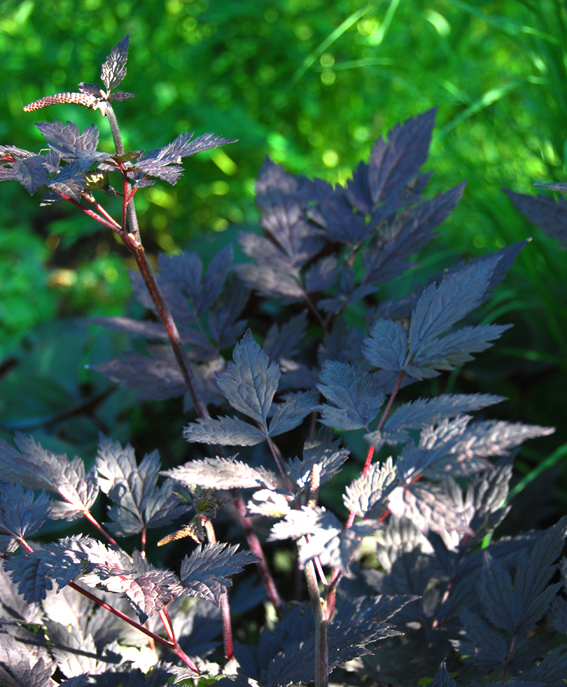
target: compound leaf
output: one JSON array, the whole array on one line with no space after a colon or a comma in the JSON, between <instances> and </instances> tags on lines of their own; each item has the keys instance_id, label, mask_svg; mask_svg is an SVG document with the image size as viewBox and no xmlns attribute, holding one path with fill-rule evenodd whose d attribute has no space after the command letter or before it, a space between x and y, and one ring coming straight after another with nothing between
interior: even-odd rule
<instances>
[{"instance_id":1,"label":"compound leaf","mask_svg":"<svg viewBox=\"0 0 567 687\"><path fill-rule=\"evenodd\" d=\"M429 378L438 374L437 370L451 370L474 359L471 353L481 352L492 346L492 341L500 337L504 331L508 329L513 325L482 325L474 327L464 327L439 339L433 339L424 344L410 364L406 366L406 373L417 379Z\"/></svg>"},{"instance_id":2,"label":"compound leaf","mask_svg":"<svg viewBox=\"0 0 567 687\"><path fill-rule=\"evenodd\" d=\"M370 337L365 338L362 348L362 352L365 358L375 367L394 372L398 372L403 368L408 346L408 335L399 321L379 320L370 328Z\"/></svg>"},{"instance_id":3,"label":"compound leaf","mask_svg":"<svg viewBox=\"0 0 567 687\"><path fill-rule=\"evenodd\" d=\"M12 482L0 482L0 523L17 537L23 538L28 537L40 529L49 516L51 509L51 498L42 490L34 500L34 492L23 488L20 484Z\"/></svg>"},{"instance_id":4,"label":"compound leaf","mask_svg":"<svg viewBox=\"0 0 567 687\"><path fill-rule=\"evenodd\" d=\"M382 392L374 393L372 378L370 374L361 370L358 366L336 361L326 361L320 374L319 390L331 404L324 404L318 407L322 415L321 422L326 425L344 430L350 430L368 426L376 416L386 397Z\"/></svg>"},{"instance_id":5,"label":"compound leaf","mask_svg":"<svg viewBox=\"0 0 567 687\"><path fill-rule=\"evenodd\" d=\"M343 243L348 246L359 246L367 237L372 227L366 223L364 214L355 212L345 193L343 187L336 187L331 195L313 208L309 208L308 213L309 217L325 229L327 237L330 241Z\"/></svg>"},{"instance_id":6,"label":"compound leaf","mask_svg":"<svg viewBox=\"0 0 567 687\"><path fill-rule=\"evenodd\" d=\"M237 418L227 417L222 417L217 419L207 418L200 418L195 422L186 426L183 431L184 438L191 443L201 443L234 446L253 446L266 440L266 434L259 428Z\"/></svg>"},{"instance_id":7,"label":"compound leaf","mask_svg":"<svg viewBox=\"0 0 567 687\"><path fill-rule=\"evenodd\" d=\"M349 511L360 517L381 518L389 509L388 498L395 488L400 485L401 481L390 457L383 464L377 463L371 465L366 474L359 477L346 487L346 492L343 498L345 505Z\"/></svg>"},{"instance_id":8,"label":"compound leaf","mask_svg":"<svg viewBox=\"0 0 567 687\"><path fill-rule=\"evenodd\" d=\"M198 315L210 309L222 292L229 275L233 267L233 247L229 245L222 249L217 254L211 261L203 279L198 299L196 301L196 313Z\"/></svg>"},{"instance_id":9,"label":"compound leaf","mask_svg":"<svg viewBox=\"0 0 567 687\"><path fill-rule=\"evenodd\" d=\"M474 659L475 669L490 670L506 663L509 650L509 639L494 628L478 614L471 611L466 607L461 610L461 620L465 633L466 639L458 642L458 648L466 663Z\"/></svg>"},{"instance_id":10,"label":"compound leaf","mask_svg":"<svg viewBox=\"0 0 567 687\"><path fill-rule=\"evenodd\" d=\"M65 125L61 122L56 120L51 123L47 122L35 124L41 132L50 143L50 148L55 151L64 159L74 159L77 154L81 151L86 152L94 152L97 148L99 137L99 129L93 124L87 127L81 135L77 125L69 121Z\"/></svg>"},{"instance_id":11,"label":"compound leaf","mask_svg":"<svg viewBox=\"0 0 567 687\"><path fill-rule=\"evenodd\" d=\"M414 356L423 344L443 333L477 307L481 302L499 258L493 256L479 264L467 265L458 272L446 275L438 286L434 282L424 290L417 303L412 317L409 331L410 353Z\"/></svg>"},{"instance_id":12,"label":"compound leaf","mask_svg":"<svg viewBox=\"0 0 567 687\"><path fill-rule=\"evenodd\" d=\"M469 424L470 416L461 416L452 421L444 420L437 425L428 426L422 430L419 446L411 444L406 446L398 463L398 468L403 479L415 479L417 474L423 474L435 480L451 474L455 477L469 475L492 466L485 458L497 455L506 455L508 451L528 439L553 433L554 428L550 428L497 421L486 421Z\"/></svg>"},{"instance_id":13,"label":"compound leaf","mask_svg":"<svg viewBox=\"0 0 567 687\"><path fill-rule=\"evenodd\" d=\"M85 171L77 161L67 165L59 172L54 180L47 183L47 186L61 196L67 196L80 203L82 192L86 185L86 178Z\"/></svg>"},{"instance_id":14,"label":"compound leaf","mask_svg":"<svg viewBox=\"0 0 567 687\"><path fill-rule=\"evenodd\" d=\"M432 230L441 224L451 213L462 195L466 181L456 187L431 199L425 201L411 210L405 212L395 219L388 238L382 242L379 249L370 246L363 256L364 282L376 285L390 281L412 267L412 263L406 262L409 257L419 251L430 241L437 236Z\"/></svg>"},{"instance_id":15,"label":"compound leaf","mask_svg":"<svg viewBox=\"0 0 567 687\"><path fill-rule=\"evenodd\" d=\"M57 501L52 503L50 518L73 520L83 515L85 510L89 510L98 495L98 482L94 469L86 475L83 461L77 457L70 462L65 454L57 455L45 449L29 437L16 432L16 441L21 453L4 442L0 442L0 467L5 478L31 489L41 489L57 493L63 498L64 502Z\"/></svg>"},{"instance_id":16,"label":"compound leaf","mask_svg":"<svg viewBox=\"0 0 567 687\"><path fill-rule=\"evenodd\" d=\"M313 409L318 398L317 390L312 390L307 392L294 394L278 407L270 423L269 436L274 437L291 430L300 425L303 420Z\"/></svg>"},{"instance_id":17,"label":"compound leaf","mask_svg":"<svg viewBox=\"0 0 567 687\"><path fill-rule=\"evenodd\" d=\"M101 79L105 85L107 90L110 91L120 84L125 77L127 72L126 66L128 54L129 40L129 34L113 47L102 67L101 74Z\"/></svg>"},{"instance_id":18,"label":"compound leaf","mask_svg":"<svg viewBox=\"0 0 567 687\"><path fill-rule=\"evenodd\" d=\"M146 400L150 398L156 400L161 400L175 396L182 395L186 385L179 368L168 360L155 360L134 351L124 351L121 359L113 359L96 365L92 368L109 377L114 381L120 382L123 388L140 391L140 399Z\"/></svg>"},{"instance_id":19,"label":"compound leaf","mask_svg":"<svg viewBox=\"0 0 567 687\"><path fill-rule=\"evenodd\" d=\"M146 456L138 467L132 447L128 444L124 449L118 442L113 442L101 435L96 463L101 490L116 504L108 509L112 522L108 524L109 529L118 536L129 536L140 532L145 529L170 524L187 510L187 505L179 502L174 493L172 484L169 480L160 488L157 483L160 466L159 454L155 451Z\"/></svg>"},{"instance_id":20,"label":"compound leaf","mask_svg":"<svg viewBox=\"0 0 567 687\"><path fill-rule=\"evenodd\" d=\"M324 244L321 230L305 220L304 216L313 196L314 184L302 177L296 177L288 173L279 165L267 158L255 186L257 204L262 216L262 225L281 247L292 267L300 267L317 254ZM323 193L328 194L328 185Z\"/></svg>"},{"instance_id":21,"label":"compound leaf","mask_svg":"<svg viewBox=\"0 0 567 687\"><path fill-rule=\"evenodd\" d=\"M174 141L163 147L152 150L131 165L132 169L151 176L155 176L175 185L182 174L182 169L179 165L183 157L187 157L234 141L209 133L204 134L192 140L193 132L186 134L180 134Z\"/></svg>"},{"instance_id":22,"label":"compound leaf","mask_svg":"<svg viewBox=\"0 0 567 687\"><path fill-rule=\"evenodd\" d=\"M428 399L420 398L415 401L401 405L391 414L384 425L382 434L389 443L407 441L409 437L404 430L419 428L425 424L437 423L444 418L454 417L461 414L480 409L505 400L503 397L487 394L444 394L435 398Z\"/></svg>"},{"instance_id":23,"label":"compound leaf","mask_svg":"<svg viewBox=\"0 0 567 687\"><path fill-rule=\"evenodd\" d=\"M43 156L37 155L14 162L12 168L10 177L22 184L31 196L38 189L47 184L50 180L45 164L46 160Z\"/></svg>"},{"instance_id":24,"label":"compound leaf","mask_svg":"<svg viewBox=\"0 0 567 687\"><path fill-rule=\"evenodd\" d=\"M562 645L556 648L544 657L539 664L526 671L521 674L521 680L527 683L531 682L544 684L547 687L561 687L564 683L564 677L567 673L567 653Z\"/></svg>"},{"instance_id":25,"label":"compound leaf","mask_svg":"<svg viewBox=\"0 0 567 687\"><path fill-rule=\"evenodd\" d=\"M186 556L182 562L180 574L181 582L190 596L194 596L213 603L218 607L221 600L221 596L232 583L229 577L242 571L245 565L256 562L258 558L249 551L237 551L238 545L216 544L199 545L192 553L190 557Z\"/></svg>"},{"instance_id":26,"label":"compound leaf","mask_svg":"<svg viewBox=\"0 0 567 687\"><path fill-rule=\"evenodd\" d=\"M420 482L398 487L389 495L389 507L392 513L398 518L406 517L424 534L430 531L443 535L448 532L455 531L472 534L462 514L458 509L455 503L436 485L422 486Z\"/></svg>"},{"instance_id":27,"label":"compound leaf","mask_svg":"<svg viewBox=\"0 0 567 687\"><path fill-rule=\"evenodd\" d=\"M163 569L158 570L153 568L136 550L131 559L123 554L119 557L114 556L112 551L106 560L93 562L91 557L85 574L81 575L80 580L90 586L102 587L111 592L122 594L126 597L143 623L182 593L183 589L171 571Z\"/></svg>"},{"instance_id":28,"label":"compound leaf","mask_svg":"<svg viewBox=\"0 0 567 687\"><path fill-rule=\"evenodd\" d=\"M286 322L280 325L274 324L271 326L266 336L263 347L264 352L268 355L271 360L279 361L281 358L292 359L297 352L298 347L303 338L307 322L307 313L303 311Z\"/></svg>"},{"instance_id":29,"label":"compound leaf","mask_svg":"<svg viewBox=\"0 0 567 687\"><path fill-rule=\"evenodd\" d=\"M555 597L562 583L548 584L558 567L554 563L561 553L566 532L567 518L563 518L557 524L542 533L529 553L521 552L514 561L515 577L512 581L506 562L494 560L485 552L485 567L482 582L482 596L487 618L496 626L514 634L523 635L531 631L547 610Z\"/></svg>"},{"instance_id":30,"label":"compound leaf","mask_svg":"<svg viewBox=\"0 0 567 687\"><path fill-rule=\"evenodd\" d=\"M563 247L567 246L567 202L564 198L560 198L557 202L552 198L538 197L533 197L528 195L516 193L505 189L505 192L513 203L528 220L540 228L547 234L561 243Z\"/></svg>"},{"instance_id":31,"label":"compound leaf","mask_svg":"<svg viewBox=\"0 0 567 687\"><path fill-rule=\"evenodd\" d=\"M306 562L318 556L323 564L340 568L344 575L350 575L349 565L362 537L373 534L378 525L372 521L357 523L348 530L344 530L339 520L331 513L324 508L303 506L301 510L290 510L284 519L274 525L270 533L270 540L296 539L304 537L299 544L299 564L302 569Z\"/></svg>"},{"instance_id":32,"label":"compound leaf","mask_svg":"<svg viewBox=\"0 0 567 687\"><path fill-rule=\"evenodd\" d=\"M0 668L0 678L3 684L13 687L51 687L54 683L51 677L54 672L56 667L53 663L46 661L42 658L35 660L30 656L22 655L21 647L21 643L15 643L11 650L1 652L7 657L2 661L10 672L8 673Z\"/></svg>"},{"instance_id":33,"label":"compound leaf","mask_svg":"<svg viewBox=\"0 0 567 687\"><path fill-rule=\"evenodd\" d=\"M279 366L274 362L270 363L269 358L255 341L251 333L248 329L241 342L236 345L233 354L234 363L229 361L226 374L217 375L217 384L229 402L234 408L262 425L267 433L267 417L274 396L277 390L280 374Z\"/></svg>"},{"instance_id":34,"label":"compound leaf","mask_svg":"<svg viewBox=\"0 0 567 687\"><path fill-rule=\"evenodd\" d=\"M303 459L295 458L287 462L287 474L297 485L301 489L309 486L312 471L315 465L320 466L319 482L323 484L340 471L341 466L348 458L350 453L349 449L339 448L340 440L333 441L333 432L325 428L317 433L314 438L305 442L303 450Z\"/></svg>"},{"instance_id":35,"label":"compound leaf","mask_svg":"<svg viewBox=\"0 0 567 687\"><path fill-rule=\"evenodd\" d=\"M278 484L276 475L264 467L254 468L234 458L209 458L201 460L192 460L183 465L161 473L177 481L189 486L196 485L206 488L221 490L236 488L242 488L265 487L271 490L276 489Z\"/></svg>"},{"instance_id":36,"label":"compound leaf","mask_svg":"<svg viewBox=\"0 0 567 687\"><path fill-rule=\"evenodd\" d=\"M103 546L98 542L86 538L76 537L62 539L58 542L47 544L43 548L21 556L13 557L4 563L5 569L10 572L13 582L18 584L18 590L28 602L40 602L45 598L47 590L52 590L54 582L59 590L70 582L84 570L88 556L88 546Z\"/></svg>"},{"instance_id":37,"label":"compound leaf","mask_svg":"<svg viewBox=\"0 0 567 687\"><path fill-rule=\"evenodd\" d=\"M369 215L392 192L400 192L417 174L421 166L427 159L436 112L436 107L416 117L408 119L403 124L398 124L387 133L388 143L380 136L372 149L368 165L360 163L355 172L351 181L347 182L348 195L352 203L362 212Z\"/></svg>"}]
</instances>

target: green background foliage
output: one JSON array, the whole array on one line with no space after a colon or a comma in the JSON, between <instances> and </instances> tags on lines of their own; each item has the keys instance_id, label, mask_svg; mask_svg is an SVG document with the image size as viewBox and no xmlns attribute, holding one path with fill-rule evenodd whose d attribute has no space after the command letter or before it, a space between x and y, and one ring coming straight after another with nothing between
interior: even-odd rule
<instances>
[{"instance_id":1,"label":"green background foliage","mask_svg":"<svg viewBox=\"0 0 567 687\"><path fill-rule=\"evenodd\" d=\"M360 0L169 0L162 2L83 0L4 0L0 13L0 142L36 151L46 144L33 122L71 119L83 128L94 121L101 130L101 149L112 150L110 131L98 113L67 104L24 115L22 106L46 94L76 90L78 81L99 82L100 65L113 45L130 33L130 55L124 88L139 96L116 107L126 145L134 149L159 147L186 131L209 132L239 139L238 143L191 158L184 177L174 188L161 182L137 195L137 207L148 253L171 253L190 246L207 257L215 244L235 239L239 225L255 223L254 182L266 154L292 172L344 183L359 160L367 158L373 141L396 123L438 105L437 121L428 168L436 170L428 192L432 194L469 179L464 199L421 262L426 276L463 257L469 257L532 236L510 276L484 312L485 321L514 322L515 328L469 372L441 381L445 386L502 393L511 399L498 416L561 427L557 435L523 451L519 466L529 478L558 462L565 452L562 394L567 357L566 255L520 216L500 188L532 193L532 183L566 179L567 103L565 56L567 17L562 0L388 0L365 3ZM115 355L125 342L70 320L76 316L115 315L130 307L126 252L109 232L69 206L42 207L17 184L0 185L0 364L4 361L0 383L0 424L6 437L16 428L46 432L38 440L65 448L94 446L97 430L112 427L116 438L126 440L132 422L142 429L153 410L132 410L126 419L108 383L82 369L84 364ZM55 364L62 346L72 350L63 373ZM135 408L134 399L126 393L119 401ZM180 437L181 418L169 433ZM57 411L66 417L65 432L57 419ZM162 441L146 435L150 449ZM88 423L80 410L89 407Z\"/></svg>"}]
</instances>

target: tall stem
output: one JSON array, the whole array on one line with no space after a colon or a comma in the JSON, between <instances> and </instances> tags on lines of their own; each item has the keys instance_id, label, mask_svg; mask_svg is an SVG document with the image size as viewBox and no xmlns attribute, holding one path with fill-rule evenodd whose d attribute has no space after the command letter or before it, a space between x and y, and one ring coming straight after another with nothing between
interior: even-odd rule
<instances>
[{"instance_id":1,"label":"tall stem","mask_svg":"<svg viewBox=\"0 0 567 687\"><path fill-rule=\"evenodd\" d=\"M221 594L220 605L223 629L223 640L224 644L225 658L229 660L233 659L234 655L230 608L227 589L225 588ZM217 540L211 520L205 519L204 524L205 529L209 543L216 544Z\"/></svg>"},{"instance_id":2,"label":"tall stem","mask_svg":"<svg viewBox=\"0 0 567 687\"><path fill-rule=\"evenodd\" d=\"M261 560L256 564L262 582L267 594L275 609L279 619L283 618L283 605L276 586L268 570L262 547L252 528L250 521L246 515L246 507L243 499L240 493L236 488L231 491L236 512L240 523L245 533L250 550Z\"/></svg>"},{"instance_id":3,"label":"tall stem","mask_svg":"<svg viewBox=\"0 0 567 687\"><path fill-rule=\"evenodd\" d=\"M323 605L318 588L316 572L312 561L308 561L305 565L305 575L307 584L307 588L314 615L315 623L316 658L315 661L315 687L327 687L328 683L328 628L329 622L324 611Z\"/></svg>"},{"instance_id":4,"label":"tall stem","mask_svg":"<svg viewBox=\"0 0 567 687\"><path fill-rule=\"evenodd\" d=\"M127 248L133 253L149 293L157 309L168 335L173 351L199 417L205 419L210 417L188 359L177 327L146 256L140 237L137 215L133 197L128 201L130 194L130 188L128 184L125 193L126 211L130 232L126 233L126 227L122 227L121 236ZM239 492L235 490L233 494L239 521L243 527L250 550L260 559L256 565L267 593L279 616L282 612L282 604L272 577L268 569L262 547L246 516L245 504ZM116 116L110 103L107 103L106 112L117 154L124 155L124 148Z\"/></svg>"},{"instance_id":5,"label":"tall stem","mask_svg":"<svg viewBox=\"0 0 567 687\"><path fill-rule=\"evenodd\" d=\"M133 253L149 293L157 308L168 335L175 357L191 396L192 401L198 414L202 419L210 416L198 388L196 379L187 357L178 329L149 264L142 246Z\"/></svg>"}]
</instances>

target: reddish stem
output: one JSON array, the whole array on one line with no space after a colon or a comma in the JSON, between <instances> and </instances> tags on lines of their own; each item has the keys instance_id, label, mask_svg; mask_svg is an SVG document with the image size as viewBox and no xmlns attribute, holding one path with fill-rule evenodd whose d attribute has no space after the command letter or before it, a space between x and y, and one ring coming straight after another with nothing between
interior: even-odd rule
<instances>
[{"instance_id":1,"label":"reddish stem","mask_svg":"<svg viewBox=\"0 0 567 687\"><path fill-rule=\"evenodd\" d=\"M144 526L141 532L141 545L142 547L141 554L143 558L146 558L146 546L147 534L147 530Z\"/></svg>"},{"instance_id":2,"label":"reddish stem","mask_svg":"<svg viewBox=\"0 0 567 687\"><path fill-rule=\"evenodd\" d=\"M246 507L243 499L238 490L232 489L231 493L238 518L241 525L245 532L246 538L250 549L260 560L256 563L257 569L268 596L275 609L279 619L283 619L283 609L281 599L275 584L269 572L261 545L256 535L253 530L250 522L246 515Z\"/></svg>"},{"instance_id":3,"label":"reddish stem","mask_svg":"<svg viewBox=\"0 0 567 687\"><path fill-rule=\"evenodd\" d=\"M187 657L177 644L176 640L170 642L149 630L139 623L112 606L96 597L95 595L73 582L69 582L68 586L91 600L95 603L123 620L156 642L166 647L174 653L185 662L187 666L200 675L200 672L193 662ZM24 540L16 535L4 526L0 525L0 528L16 539L29 553L33 552L31 546ZM8 556L4 554L0 554L1 559L8 560Z\"/></svg>"},{"instance_id":4,"label":"reddish stem","mask_svg":"<svg viewBox=\"0 0 567 687\"><path fill-rule=\"evenodd\" d=\"M405 372L405 370L400 370L395 385L376 431L380 431L384 425L397 395L401 387ZM332 573L328 589L327 601L329 598L328 594L333 594L333 600L336 588L341 576L340 570L336 567ZM362 472L362 477L366 474L370 466L375 451L375 447L371 446L368 451L365 463ZM355 518L355 514L351 512L346 523L346 529L351 528ZM378 519L382 522L390 513L389 509ZM332 605L334 609L334 599Z\"/></svg>"},{"instance_id":5,"label":"reddish stem","mask_svg":"<svg viewBox=\"0 0 567 687\"><path fill-rule=\"evenodd\" d=\"M223 638L225 657L228 661L234 658L233 640L231 625L231 618L230 609L227 590L225 590L221 596L220 608L222 616L223 634Z\"/></svg>"},{"instance_id":6,"label":"reddish stem","mask_svg":"<svg viewBox=\"0 0 567 687\"><path fill-rule=\"evenodd\" d=\"M169 338L171 346L199 417L206 419L210 416L198 388L175 322L164 299L156 279L147 260L140 238L137 216L133 199L134 190L129 198L130 185L126 182L123 207L126 211L130 231L126 234L126 221L123 214L123 230L119 233L125 244L134 255L147 288L157 308ZM260 559L256 564L262 581L279 617L281 617L282 605L273 580L269 572L260 542L255 534L247 517L244 501L237 489L232 492L239 520L245 532L250 550ZM107 103L106 114L111 130L117 154L124 155L124 149L116 117L111 104Z\"/></svg>"},{"instance_id":7,"label":"reddish stem","mask_svg":"<svg viewBox=\"0 0 567 687\"><path fill-rule=\"evenodd\" d=\"M268 435L267 441L270 451L271 452L277 467L281 475L285 485L287 489L292 496L294 495L291 481L286 472L281 455L277 447L273 442L271 438Z\"/></svg>"},{"instance_id":8,"label":"reddish stem","mask_svg":"<svg viewBox=\"0 0 567 687\"><path fill-rule=\"evenodd\" d=\"M88 510L84 510L83 513L87 520L93 524L98 531L107 539L112 546L119 546L117 543L102 527L91 514Z\"/></svg>"},{"instance_id":9,"label":"reddish stem","mask_svg":"<svg viewBox=\"0 0 567 687\"><path fill-rule=\"evenodd\" d=\"M114 220L112 223L108 221L99 215L95 212L86 207L72 198L64 194L60 193L61 197L70 202L94 219L98 222L109 228L116 233L121 233L119 226Z\"/></svg>"},{"instance_id":10,"label":"reddish stem","mask_svg":"<svg viewBox=\"0 0 567 687\"><path fill-rule=\"evenodd\" d=\"M165 630L170 640L173 644L177 645L177 642L173 628L169 614L165 607L159 611L159 615Z\"/></svg>"},{"instance_id":11,"label":"reddish stem","mask_svg":"<svg viewBox=\"0 0 567 687\"><path fill-rule=\"evenodd\" d=\"M90 195L83 193L83 197L84 197L95 206L98 212L110 222L115 225L117 229L121 230L120 226L104 208L104 207L99 204L95 199L95 198Z\"/></svg>"}]
</instances>

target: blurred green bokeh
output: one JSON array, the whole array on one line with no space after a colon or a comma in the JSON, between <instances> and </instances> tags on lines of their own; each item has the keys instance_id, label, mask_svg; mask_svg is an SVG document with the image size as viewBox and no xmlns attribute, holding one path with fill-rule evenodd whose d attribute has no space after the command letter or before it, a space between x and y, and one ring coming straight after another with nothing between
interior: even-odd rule
<instances>
[{"instance_id":1,"label":"blurred green bokeh","mask_svg":"<svg viewBox=\"0 0 567 687\"><path fill-rule=\"evenodd\" d=\"M68 104L25 115L22 106L44 95L75 90L79 81L98 82L101 64L113 45L130 33L129 72L122 86L139 97L115 106L126 145L135 150L162 146L185 131L208 132L238 139L238 143L188 159L184 178L174 187L161 182L137 195L137 206L148 252L175 252L199 238L255 221L254 182L266 154L293 172L343 183L359 160L366 159L374 140L396 123L438 105L437 123L428 168L436 171L428 192L432 194L469 178L465 198L423 260L432 272L458 257L483 253L529 236L534 237L493 302L491 318L515 322L518 327L489 367L517 404L517 418L550 425L561 418L561 408L540 406L549 389L540 387L525 400L513 375L532 380L550 369L565 373L567 357L567 256L520 216L500 188L531 193L533 183L565 179L567 151L567 16L563 0L377 0L168 0L164 2L84 0L4 0L0 12L0 56L4 73L0 88L0 142L36 151L46 145L33 123L45 119L73 120L82 128L93 122L101 129L101 149L113 150L109 127L99 113ZM0 361L13 352L35 325L61 316L121 314L129 295L127 253L109 233L69 206L42 208L18 184L0 184ZM503 355L515 361L504 381Z\"/></svg>"},{"instance_id":2,"label":"blurred green bokeh","mask_svg":"<svg viewBox=\"0 0 567 687\"><path fill-rule=\"evenodd\" d=\"M445 230L444 241L460 253L482 252L531 233L500 191L501 185L527 192L534 181L563 179L567 117L563 49L566 37L565 14L561 0L542 0L532 3L506 0L466 3L459 0L387 0L365 3L354 0L226 0L222 2L170 0L163 3L54 0L5 0L0 21L0 53L4 73L0 102L0 140L36 151L46 144L33 123L39 119L71 119L83 127L95 121L101 130L102 148L112 150L108 126L99 114L72 104L24 115L22 106L43 95L76 90L77 81L98 82L101 64L111 47L128 32L131 37L126 88L139 96L116 107L127 146L148 149L165 144L182 131L211 132L238 139L239 143L190 159L184 179L174 187L162 183L138 195L138 206L150 251L175 251L202 232L223 231L231 224L254 220L253 183L266 153L294 172L344 182L357 162L367 156L373 140L397 122L438 104L437 127L429 166L436 171L431 191L448 188L464 178L471 180L464 201ZM14 184L1 184L2 230L7 237L16 230L22 241L17 250L20 282L33 264L33 292L49 289L34 305L37 320L53 317L54 312L117 311L128 293L121 264L109 256L121 252L109 234L67 206L43 211ZM545 241L537 239L546 249L542 260L523 258L522 266L538 284L541 299L561 271ZM12 337L27 331L34 320L29 301L19 314L4 314L0 350L4 355ZM13 262L12 241L4 238L1 245L2 264ZM8 306L22 289L7 279Z\"/></svg>"}]
</instances>

